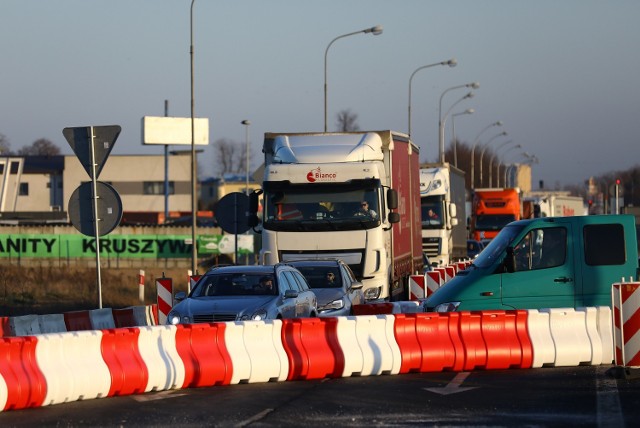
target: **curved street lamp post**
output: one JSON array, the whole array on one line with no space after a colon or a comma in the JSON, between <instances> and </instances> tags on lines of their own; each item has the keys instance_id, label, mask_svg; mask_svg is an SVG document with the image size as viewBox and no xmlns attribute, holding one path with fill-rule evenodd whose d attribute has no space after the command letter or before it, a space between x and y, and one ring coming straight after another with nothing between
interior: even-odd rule
<instances>
[{"instance_id":1,"label":"curved street lamp post","mask_svg":"<svg viewBox=\"0 0 640 428\"><path fill-rule=\"evenodd\" d=\"M453 148L454 166L458 167L457 166L457 143L455 133L455 127L454 120L456 116L471 114L472 114L476 111L472 108L470 108L462 112L452 114L451 117L452 132Z\"/></svg>"},{"instance_id":2,"label":"curved street lamp post","mask_svg":"<svg viewBox=\"0 0 640 428\"><path fill-rule=\"evenodd\" d=\"M327 132L327 67L327 58L329 49L333 43L339 39L350 36L363 33L364 34L370 33L374 35L382 34L384 28L380 25L376 25L376 26L362 30L342 35L335 38L329 43L325 51L324 60L324 132Z\"/></svg>"},{"instance_id":3,"label":"curved street lamp post","mask_svg":"<svg viewBox=\"0 0 640 428\"><path fill-rule=\"evenodd\" d=\"M412 82L413 78L418 71L428 68L440 65L447 65L450 67L455 67L457 64L457 60L454 58L446 61L442 61L437 63L426 65L419 67L411 74L409 81L408 109L408 134L410 138L412 130L411 125L412 88Z\"/></svg>"},{"instance_id":4,"label":"curved street lamp post","mask_svg":"<svg viewBox=\"0 0 640 428\"><path fill-rule=\"evenodd\" d=\"M453 90L468 87L466 88L478 89L480 86L478 82L471 82L471 83L460 85L455 86L447 89L441 94L439 102L439 162L444 164L444 130L442 112L442 103L444 95L448 92Z\"/></svg>"},{"instance_id":5,"label":"curved street lamp post","mask_svg":"<svg viewBox=\"0 0 640 428\"><path fill-rule=\"evenodd\" d=\"M494 140L499 137L508 135L509 134L505 131L502 132L494 136L490 139L483 145L480 157L480 183L481 187L484 186L483 165L483 158L484 154L490 143Z\"/></svg>"},{"instance_id":6,"label":"curved street lamp post","mask_svg":"<svg viewBox=\"0 0 640 428\"><path fill-rule=\"evenodd\" d=\"M475 156L475 149L481 135L487 130L491 127L496 126L503 126L503 121L498 121L488 125L479 132L475 138L472 145L471 158L471 172L470 183L471 189L475 189L475 176L474 172Z\"/></svg>"},{"instance_id":7,"label":"curved street lamp post","mask_svg":"<svg viewBox=\"0 0 640 428\"><path fill-rule=\"evenodd\" d=\"M496 175L496 185L500 188L500 177L501 157L499 157L497 155L500 148L498 148L495 152L491 159L489 169L490 175L489 182L489 186L492 187L492 180L493 172L492 167L494 159L498 157L498 163ZM513 149L522 147L519 143L506 149L503 156L508 152ZM511 140L502 144L501 147L512 142Z\"/></svg>"}]
</instances>

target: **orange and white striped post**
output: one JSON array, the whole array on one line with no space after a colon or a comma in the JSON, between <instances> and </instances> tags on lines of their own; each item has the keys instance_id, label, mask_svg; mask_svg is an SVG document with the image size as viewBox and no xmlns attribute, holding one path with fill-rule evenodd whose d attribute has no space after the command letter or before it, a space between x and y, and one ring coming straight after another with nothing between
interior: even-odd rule
<instances>
[{"instance_id":1,"label":"orange and white striped post","mask_svg":"<svg viewBox=\"0 0 640 428\"><path fill-rule=\"evenodd\" d=\"M144 270L140 270L138 275L139 295L139 299L140 303L144 303L145 297L144 298L145 278L145 274Z\"/></svg>"},{"instance_id":2,"label":"orange and white striped post","mask_svg":"<svg viewBox=\"0 0 640 428\"><path fill-rule=\"evenodd\" d=\"M172 278L165 278L163 273L163 277L158 279L156 282L157 286L157 296L158 318L158 325L165 325L167 321L168 315L173 305L173 295Z\"/></svg>"}]
</instances>

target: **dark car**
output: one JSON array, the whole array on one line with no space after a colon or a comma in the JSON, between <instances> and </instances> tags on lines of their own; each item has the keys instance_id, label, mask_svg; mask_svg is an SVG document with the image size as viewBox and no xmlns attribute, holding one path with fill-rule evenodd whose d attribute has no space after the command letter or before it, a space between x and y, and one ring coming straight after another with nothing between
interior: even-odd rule
<instances>
[{"instance_id":1,"label":"dark car","mask_svg":"<svg viewBox=\"0 0 640 428\"><path fill-rule=\"evenodd\" d=\"M471 259L473 259L479 255L480 253L484 248L484 246L482 242L475 240L470 239L468 240L467 241L467 256Z\"/></svg>"},{"instance_id":2,"label":"dark car","mask_svg":"<svg viewBox=\"0 0 640 428\"><path fill-rule=\"evenodd\" d=\"M353 305L364 304L363 284L356 280L355 276L347 264L338 259L325 259L315 260L303 260L289 261L288 263L295 267L304 275L317 298L318 316L323 317L344 316L353 314L352 309Z\"/></svg>"},{"instance_id":3,"label":"dark car","mask_svg":"<svg viewBox=\"0 0 640 428\"><path fill-rule=\"evenodd\" d=\"M213 322L311 317L317 316L317 299L304 277L296 268L286 264L243 266L226 266L213 268L203 275L195 285L188 298L184 292L177 293L175 297L178 302L168 315L167 324L207 323Z\"/></svg>"}]
</instances>

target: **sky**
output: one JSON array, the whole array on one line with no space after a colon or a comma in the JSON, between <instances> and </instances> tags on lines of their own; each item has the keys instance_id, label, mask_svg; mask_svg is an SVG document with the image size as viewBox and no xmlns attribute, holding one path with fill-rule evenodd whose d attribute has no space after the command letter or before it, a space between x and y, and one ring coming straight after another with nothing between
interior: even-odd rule
<instances>
[{"instance_id":1,"label":"sky","mask_svg":"<svg viewBox=\"0 0 640 428\"><path fill-rule=\"evenodd\" d=\"M264 133L322 131L324 127L324 57L328 44L336 37L382 24L382 35L358 34L338 39L330 47L327 58L328 129L335 130L337 112L348 109L357 115L359 129L408 132L409 86L410 75L420 67L456 58L457 67L433 66L416 72L411 83L411 138L420 146L422 162L438 160L438 116L449 111L445 141L451 141L451 121L459 141L497 148L505 163L526 161L525 152L539 159L532 167L533 184L543 179L547 187L582 183L589 177L640 165L640 1L634 0L243 0L195 0L191 22L189 0L0 0L0 132L8 139L14 151L41 138L50 139L66 154L73 153L61 132L64 127L118 125L123 128L111 154L163 154L163 147L142 145L141 119L145 116L164 116L166 99L170 116L191 117L191 37L193 33L194 107L196 117L209 118L210 143L222 138L245 144L247 127L240 122L248 119L253 169L262 162L261 144ZM200 177L216 174L214 150L209 145L199 157ZM457 102L468 93L468 88L447 89L473 82L481 84L472 98ZM450 117L472 107L474 114ZM505 130L509 135L492 138ZM503 127L489 126L501 120Z\"/></svg>"}]
</instances>

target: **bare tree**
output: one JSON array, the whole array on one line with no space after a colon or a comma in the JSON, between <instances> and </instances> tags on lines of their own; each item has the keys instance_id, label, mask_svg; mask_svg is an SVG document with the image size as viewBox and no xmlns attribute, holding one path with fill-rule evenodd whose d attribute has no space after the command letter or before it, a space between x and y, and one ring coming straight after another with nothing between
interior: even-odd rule
<instances>
[{"instance_id":1,"label":"bare tree","mask_svg":"<svg viewBox=\"0 0 640 428\"><path fill-rule=\"evenodd\" d=\"M221 176L228 173L238 173L246 171L246 143L238 143L232 140L223 138L215 141L213 145L214 153L214 161L217 165L216 172Z\"/></svg>"},{"instance_id":2,"label":"bare tree","mask_svg":"<svg viewBox=\"0 0 640 428\"><path fill-rule=\"evenodd\" d=\"M30 146L26 146L18 150L17 154L21 156L51 156L60 154L60 148L51 141L44 138L40 138L32 143Z\"/></svg>"},{"instance_id":3,"label":"bare tree","mask_svg":"<svg viewBox=\"0 0 640 428\"><path fill-rule=\"evenodd\" d=\"M337 128L338 132L350 132L359 131L359 127L357 123L358 114L352 113L350 109L340 111L337 115Z\"/></svg>"},{"instance_id":4,"label":"bare tree","mask_svg":"<svg viewBox=\"0 0 640 428\"><path fill-rule=\"evenodd\" d=\"M0 133L0 155L9 155L11 154L10 143L8 139L5 135Z\"/></svg>"}]
</instances>

